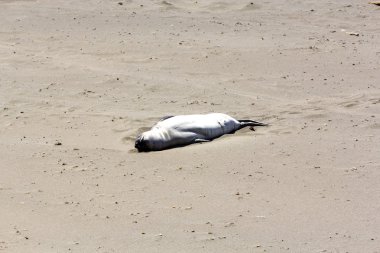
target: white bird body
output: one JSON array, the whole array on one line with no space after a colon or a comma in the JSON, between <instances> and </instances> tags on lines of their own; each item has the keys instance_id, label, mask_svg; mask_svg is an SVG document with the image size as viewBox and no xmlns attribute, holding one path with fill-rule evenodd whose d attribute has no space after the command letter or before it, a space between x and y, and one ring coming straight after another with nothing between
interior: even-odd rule
<instances>
[{"instance_id":1,"label":"white bird body","mask_svg":"<svg viewBox=\"0 0 380 253\"><path fill-rule=\"evenodd\" d=\"M239 121L223 113L212 113L210 114L181 115L169 117L160 121L156 124L148 131L141 134L136 140L135 147L140 151L156 151L178 146L187 145L193 143L210 141L223 135L232 133L241 128L247 126L259 126L266 125L255 121L247 120Z\"/></svg>"}]
</instances>

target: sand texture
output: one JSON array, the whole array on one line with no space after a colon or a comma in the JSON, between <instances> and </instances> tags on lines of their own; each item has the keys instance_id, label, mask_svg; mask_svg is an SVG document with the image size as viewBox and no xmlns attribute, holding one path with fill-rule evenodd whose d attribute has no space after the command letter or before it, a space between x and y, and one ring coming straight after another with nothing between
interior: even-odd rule
<instances>
[{"instance_id":1,"label":"sand texture","mask_svg":"<svg viewBox=\"0 0 380 253\"><path fill-rule=\"evenodd\" d=\"M114 0L30 0L24 1L0 0L0 252L206 252L353 252L380 253L380 7L367 1L351 0L292 1L282 0L254 1ZM134 138L166 115L204 113L221 112L240 119L251 119L271 124L253 132L246 129L210 142L159 152L137 153L134 148Z\"/></svg>"}]
</instances>

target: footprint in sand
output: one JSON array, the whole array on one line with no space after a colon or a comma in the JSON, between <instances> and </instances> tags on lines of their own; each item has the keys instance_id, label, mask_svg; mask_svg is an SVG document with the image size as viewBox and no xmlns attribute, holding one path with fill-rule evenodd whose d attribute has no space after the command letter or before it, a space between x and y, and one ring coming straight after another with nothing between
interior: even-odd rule
<instances>
[{"instance_id":1,"label":"footprint in sand","mask_svg":"<svg viewBox=\"0 0 380 253\"><path fill-rule=\"evenodd\" d=\"M378 95L377 94L373 94L369 95L363 94L364 95L360 95L346 98L341 98L345 101L337 103L338 106L344 109L355 109L359 107L360 108L366 108L375 106L380 103L380 99ZM370 98L368 97L371 96Z\"/></svg>"},{"instance_id":2,"label":"footprint in sand","mask_svg":"<svg viewBox=\"0 0 380 253\"><path fill-rule=\"evenodd\" d=\"M260 6L252 2L249 3L240 10L246 11L250 11L260 9Z\"/></svg>"},{"instance_id":3,"label":"footprint in sand","mask_svg":"<svg viewBox=\"0 0 380 253\"><path fill-rule=\"evenodd\" d=\"M179 8L172 3L167 1L162 1L157 4L159 5L163 8L167 10L170 10L177 9Z\"/></svg>"},{"instance_id":4,"label":"footprint in sand","mask_svg":"<svg viewBox=\"0 0 380 253\"><path fill-rule=\"evenodd\" d=\"M250 2L242 7L241 5L236 4L232 1L230 2L216 2L211 4L206 7L207 10L214 11L226 11L224 12L231 11L250 11L254 10L259 9L259 6L258 5L253 3L254 2Z\"/></svg>"}]
</instances>

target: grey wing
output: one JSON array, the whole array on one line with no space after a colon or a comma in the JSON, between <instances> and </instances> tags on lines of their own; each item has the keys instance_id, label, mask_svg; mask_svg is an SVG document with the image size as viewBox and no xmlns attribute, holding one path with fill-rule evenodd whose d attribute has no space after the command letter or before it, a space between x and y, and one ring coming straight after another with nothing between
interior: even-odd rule
<instances>
[{"instance_id":1,"label":"grey wing","mask_svg":"<svg viewBox=\"0 0 380 253\"><path fill-rule=\"evenodd\" d=\"M175 117L172 115L168 116L165 116L158 121L163 121L170 118Z\"/></svg>"}]
</instances>

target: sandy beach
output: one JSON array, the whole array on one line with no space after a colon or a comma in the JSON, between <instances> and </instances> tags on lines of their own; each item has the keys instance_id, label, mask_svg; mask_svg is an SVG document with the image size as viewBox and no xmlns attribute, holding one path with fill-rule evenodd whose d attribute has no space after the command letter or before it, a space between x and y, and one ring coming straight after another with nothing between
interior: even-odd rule
<instances>
[{"instance_id":1,"label":"sandy beach","mask_svg":"<svg viewBox=\"0 0 380 253\"><path fill-rule=\"evenodd\" d=\"M81 1L65 0L0 0L0 252L208 252L285 252L380 253L380 6L357 0L288 1L284 0L251 1L183 0L85 0ZM157 152L139 153L134 149L134 140L138 134L148 129L165 115L223 112L237 118L251 119L270 124L252 131L245 129L210 142Z\"/></svg>"}]
</instances>

